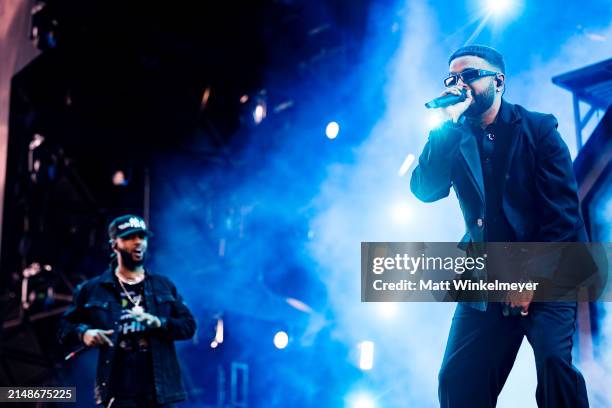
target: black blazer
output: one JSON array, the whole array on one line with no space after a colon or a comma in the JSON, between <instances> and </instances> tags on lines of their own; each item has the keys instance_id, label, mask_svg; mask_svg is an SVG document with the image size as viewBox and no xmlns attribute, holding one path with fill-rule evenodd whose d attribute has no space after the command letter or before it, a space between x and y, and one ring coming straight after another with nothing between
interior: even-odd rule
<instances>
[{"instance_id":1,"label":"black blazer","mask_svg":"<svg viewBox=\"0 0 612 408\"><path fill-rule=\"evenodd\" d=\"M554 115L531 112L518 105L512 105L503 100L497 122L512 136L505 172L503 190L503 210L518 242L587 242L587 236L580 210L577 192L577 185L569 152L557 129L558 123ZM477 143L467 124L463 125L447 122L441 127L432 131L411 177L411 189L417 198L425 202L432 202L448 196L452 185L459 200L467 231L461 243L484 241L483 231L485 223L485 200L482 170Z\"/></svg>"}]
</instances>

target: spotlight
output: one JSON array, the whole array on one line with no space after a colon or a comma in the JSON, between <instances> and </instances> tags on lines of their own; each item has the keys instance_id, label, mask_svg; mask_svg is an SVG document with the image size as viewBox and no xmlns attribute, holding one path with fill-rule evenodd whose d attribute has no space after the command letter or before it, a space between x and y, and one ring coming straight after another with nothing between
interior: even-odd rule
<instances>
[{"instance_id":1,"label":"spotlight","mask_svg":"<svg viewBox=\"0 0 612 408\"><path fill-rule=\"evenodd\" d=\"M376 404L374 398L368 394L364 393L359 394L355 395L350 399L350 408L376 408Z\"/></svg>"},{"instance_id":2,"label":"spotlight","mask_svg":"<svg viewBox=\"0 0 612 408\"><path fill-rule=\"evenodd\" d=\"M289 339L287 333L283 331L278 331L275 335L273 340L275 347L279 349L283 349L287 347Z\"/></svg>"},{"instance_id":3,"label":"spotlight","mask_svg":"<svg viewBox=\"0 0 612 408\"><path fill-rule=\"evenodd\" d=\"M402 177L406 174L413 163L415 159L415 158L414 154L408 154L405 159L400 168L398 172L398 176Z\"/></svg>"},{"instance_id":4,"label":"spotlight","mask_svg":"<svg viewBox=\"0 0 612 408\"><path fill-rule=\"evenodd\" d=\"M256 105L254 110L253 113L253 120L256 125L260 124L266 116L266 107L265 102L261 101L259 101Z\"/></svg>"},{"instance_id":5,"label":"spotlight","mask_svg":"<svg viewBox=\"0 0 612 408\"><path fill-rule=\"evenodd\" d=\"M294 298L289 297L285 299L287 303L294 308L301 311L305 313L313 313L313 309L310 306L303 302L299 300Z\"/></svg>"},{"instance_id":6,"label":"spotlight","mask_svg":"<svg viewBox=\"0 0 612 408\"><path fill-rule=\"evenodd\" d=\"M364 341L359 344L360 353L359 368L364 371L371 370L373 366L374 356L374 343L371 341Z\"/></svg>"},{"instance_id":7,"label":"spotlight","mask_svg":"<svg viewBox=\"0 0 612 408\"><path fill-rule=\"evenodd\" d=\"M339 132L340 128L338 123L334 121L332 121L327 124L325 132L327 137L330 139L335 139L337 136Z\"/></svg>"},{"instance_id":8,"label":"spotlight","mask_svg":"<svg viewBox=\"0 0 612 408\"><path fill-rule=\"evenodd\" d=\"M201 103L201 111L204 111L208 104L209 99L210 99L211 92L211 88L212 87L208 86L204 89L202 96Z\"/></svg>"},{"instance_id":9,"label":"spotlight","mask_svg":"<svg viewBox=\"0 0 612 408\"><path fill-rule=\"evenodd\" d=\"M435 110L433 110L429 112L429 116L427 118L427 125L430 130L432 130L438 128L442 124L444 119L442 115L439 111Z\"/></svg>"},{"instance_id":10,"label":"spotlight","mask_svg":"<svg viewBox=\"0 0 612 408\"><path fill-rule=\"evenodd\" d=\"M390 302L382 302L378 304L378 313L380 316L384 318L389 319L394 318L397 313L398 308L396 303Z\"/></svg>"},{"instance_id":11,"label":"spotlight","mask_svg":"<svg viewBox=\"0 0 612 408\"><path fill-rule=\"evenodd\" d=\"M282 102L275 106L273 110L274 113L279 113L286 110L291 108L294 104L294 101L290 99Z\"/></svg>"},{"instance_id":12,"label":"spotlight","mask_svg":"<svg viewBox=\"0 0 612 408\"><path fill-rule=\"evenodd\" d=\"M408 203L402 202L397 202L391 209L391 216L394 221L399 224L405 224L409 222L412 217L412 209Z\"/></svg>"},{"instance_id":13,"label":"spotlight","mask_svg":"<svg viewBox=\"0 0 612 408\"><path fill-rule=\"evenodd\" d=\"M485 5L486 8L489 13L500 16L504 14L508 13L513 9L514 5L514 0L486 0Z\"/></svg>"},{"instance_id":14,"label":"spotlight","mask_svg":"<svg viewBox=\"0 0 612 408\"><path fill-rule=\"evenodd\" d=\"M240 122L250 127L257 126L261 124L268 114L267 98L265 89L264 89L252 94L244 94L239 97Z\"/></svg>"},{"instance_id":15,"label":"spotlight","mask_svg":"<svg viewBox=\"0 0 612 408\"><path fill-rule=\"evenodd\" d=\"M29 149L30 151L34 150L40 146L41 146L45 139L45 137L39 134L35 134L29 144Z\"/></svg>"},{"instance_id":16,"label":"spotlight","mask_svg":"<svg viewBox=\"0 0 612 408\"><path fill-rule=\"evenodd\" d=\"M112 181L115 186L124 186L128 185L128 181L124 172L120 170L118 170L113 174Z\"/></svg>"},{"instance_id":17,"label":"spotlight","mask_svg":"<svg viewBox=\"0 0 612 408\"><path fill-rule=\"evenodd\" d=\"M222 318L218 318L217 321L215 332L215 337L214 341L218 343L219 344L223 343L224 339L224 322Z\"/></svg>"}]
</instances>

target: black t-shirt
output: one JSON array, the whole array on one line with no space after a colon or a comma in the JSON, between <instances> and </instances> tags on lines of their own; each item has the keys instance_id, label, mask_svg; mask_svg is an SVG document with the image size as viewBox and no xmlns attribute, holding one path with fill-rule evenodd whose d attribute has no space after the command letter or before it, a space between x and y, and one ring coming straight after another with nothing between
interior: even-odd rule
<instances>
[{"instance_id":1,"label":"black t-shirt","mask_svg":"<svg viewBox=\"0 0 612 408\"><path fill-rule=\"evenodd\" d=\"M113 396L136 396L148 394L155 395L153 376L152 359L147 330L145 325L133 319L128 312L134 305L128 298L115 276L115 282L120 294L122 310L118 328L119 332L118 341L110 379ZM140 300L139 305L145 308L144 293L144 281L132 285L124 283L123 285L134 301Z\"/></svg>"}]
</instances>

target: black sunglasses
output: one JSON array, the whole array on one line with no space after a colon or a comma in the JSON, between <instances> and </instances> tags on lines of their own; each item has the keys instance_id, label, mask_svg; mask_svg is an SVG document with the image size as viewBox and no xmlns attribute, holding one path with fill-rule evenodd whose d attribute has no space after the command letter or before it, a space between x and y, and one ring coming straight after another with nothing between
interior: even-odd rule
<instances>
[{"instance_id":1,"label":"black sunglasses","mask_svg":"<svg viewBox=\"0 0 612 408\"><path fill-rule=\"evenodd\" d=\"M494 76L498 74L497 72L480 69L469 68L459 73L451 73L448 77L444 79L444 86L449 87L456 85L458 82L459 78L461 78L463 82L467 84L472 82L482 77L490 76Z\"/></svg>"}]
</instances>

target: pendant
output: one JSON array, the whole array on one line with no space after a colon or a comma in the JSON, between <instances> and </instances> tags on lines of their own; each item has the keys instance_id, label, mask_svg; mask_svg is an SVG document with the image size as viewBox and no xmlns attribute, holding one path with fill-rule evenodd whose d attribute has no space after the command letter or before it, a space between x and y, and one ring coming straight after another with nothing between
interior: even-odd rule
<instances>
[{"instance_id":1,"label":"pendant","mask_svg":"<svg viewBox=\"0 0 612 408\"><path fill-rule=\"evenodd\" d=\"M131 310L133 313L138 314L142 314L144 311L143 307L139 305L135 305Z\"/></svg>"}]
</instances>

